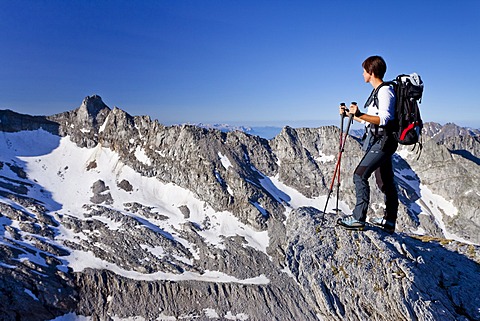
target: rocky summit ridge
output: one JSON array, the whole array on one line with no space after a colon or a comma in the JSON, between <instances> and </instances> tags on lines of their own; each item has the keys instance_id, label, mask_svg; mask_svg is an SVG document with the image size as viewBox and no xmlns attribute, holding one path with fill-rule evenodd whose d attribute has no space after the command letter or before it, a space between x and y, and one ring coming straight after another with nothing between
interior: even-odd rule
<instances>
[{"instance_id":1,"label":"rocky summit ridge","mask_svg":"<svg viewBox=\"0 0 480 321\"><path fill-rule=\"evenodd\" d=\"M0 320L51 320L63 316L86 316L93 320L281 320L480 320L480 218L478 206L480 198L479 137L472 131L431 123L426 125L421 158L406 147L401 147L393 159L401 203L397 231L391 235L371 226L361 233L335 228L334 198L326 214L322 211L336 159L340 129L334 126L315 128L285 128L274 138L268 140L239 131L225 132L191 125L165 126L145 116L132 116L118 108L109 109L97 95L86 97L78 109L50 116L31 116L0 110ZM362 156L357 139L349 136L342 161L341 208L346 214L354 205L353 183L350 174ZM371 215L382 214L382 194L372 187ZM446 134L454 128L455 135Z\"/></svg>"}]
</instances>

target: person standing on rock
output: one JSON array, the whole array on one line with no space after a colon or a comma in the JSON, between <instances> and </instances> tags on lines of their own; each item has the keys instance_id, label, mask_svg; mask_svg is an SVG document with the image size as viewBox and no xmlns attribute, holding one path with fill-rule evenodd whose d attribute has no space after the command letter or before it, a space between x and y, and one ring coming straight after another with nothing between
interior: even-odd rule
<instances>
[{"instance_id":1,"label":"person standing on rock","mask_svg":"<svg viewBox=\"0 0 480 321\"><path fill-rule=\"evenodd\" d=\"M390 233L394 233L398 207L398 196L395 184L392 163L392 156L396 151L398 144L390 129L394 125L396 99L393 87L387 85L381 86L387 67L383 58L379 56L370 56L362 63L364 80L373 86L372 92L365 105L368 113L362 113L356 105L352 104L348 111L344 106L340 106L340 114L349 113L353 115L353 119L366 125L366 134L363 144L364 156L355 170L353 177L356 193L356 203L352 215L337 220L337 224L345 228L355 230L364 230L370 198L369 178L374 172L378 186L385 196L385 217L372 218L371 223L379 226ZM378 93L375 92L378 87Z\"/></svg>"}]
</instances>

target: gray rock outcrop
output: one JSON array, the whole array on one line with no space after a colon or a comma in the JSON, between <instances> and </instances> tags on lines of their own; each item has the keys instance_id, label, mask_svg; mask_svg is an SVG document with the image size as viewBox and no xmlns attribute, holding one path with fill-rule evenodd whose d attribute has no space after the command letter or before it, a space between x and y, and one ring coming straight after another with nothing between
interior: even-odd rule
<instances>
[{"instance_id":1,"label":"gray rock outcrop","mask_svg":"<svg viewBox=\"0 0 480 321\"><path fill-rule=\"evenodd\" d=\"M466 246L455 242L426 242L401 234L389 235L373 226L362 232L352 232L334 227L334 218L312 208L300 208L291 215L287 222L287 236L289 243L287 247L286 256L290 269L297 279L301 288L310 295L309 300L317 304L323 319L331 320L476 320L480 318L478 290L478 284L480 280L478 255L474 261L459 253L451 252L452 248Z\"/></svg>"}]
</instances>

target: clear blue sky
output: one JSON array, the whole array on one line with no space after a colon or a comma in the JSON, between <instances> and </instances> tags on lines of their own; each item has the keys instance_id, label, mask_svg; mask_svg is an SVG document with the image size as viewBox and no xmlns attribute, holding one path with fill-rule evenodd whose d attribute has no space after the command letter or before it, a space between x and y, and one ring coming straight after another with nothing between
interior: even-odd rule
<instances>
[{"instance_id":1,"label":"clear blue sky","mask_svg":"<svg viewBox=\"0 0 480 321\"><path fill-rule=\"evenodd\" d=\"M281 125L302 123L312 126L324 119L338 120L337 107L339 102L356 100L363 105L371 90L370 85L363 82L361 62L368 56L378 54L384 56L388 66L386 80L400 73L418 72L425 81L425 91L421 107L425 121L450 122L480 128L480 0L446 1L283 1L245 0L87 1L28 1L0 0L0 108L36 115L49 115L77 108L85 96L99 94L110 107L118 106L133 115L148 115L162 123L199 122L259 123Z\"/></svg>"}]
</instances>

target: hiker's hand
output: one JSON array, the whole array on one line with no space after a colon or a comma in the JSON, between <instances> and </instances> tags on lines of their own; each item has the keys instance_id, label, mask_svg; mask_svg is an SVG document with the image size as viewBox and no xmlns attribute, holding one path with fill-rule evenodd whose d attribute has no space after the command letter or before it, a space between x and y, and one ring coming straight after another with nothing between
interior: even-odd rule
<instances>
[{"instance_id":1,"label":"hiker's hand","mask_svg":"<svg viewBox=\"0 0 480 321\"><path fill-rule=\"evenodd\" d=\"M360 118L363 114L358 107L358 105L354 102L351 103L349 113L356 117L356 118Z\"/></svg>"},{"instance_id":2,"label":"hiker's hand","mask_svg":"<svg viewBox=\"0 0 480 321\"><path fill-rule=\"evenodd\" d=\"M359 110L358 111L358 106L355 104L351 104L350 106L349 113L354 115L356 116Z\"/></svg>"},{"instance_id":3,"label":"hiker's hand","mask_svg":"<svg viewBox=\"0 0 480 321\"><path fill-rule=\"evenodd\" d=\"M346 113L346 112L348 112L348 110L345 105L340 105L339 108L339 113L340 115L344 115L345 117Z\"/></svg>"}]
</instances>

